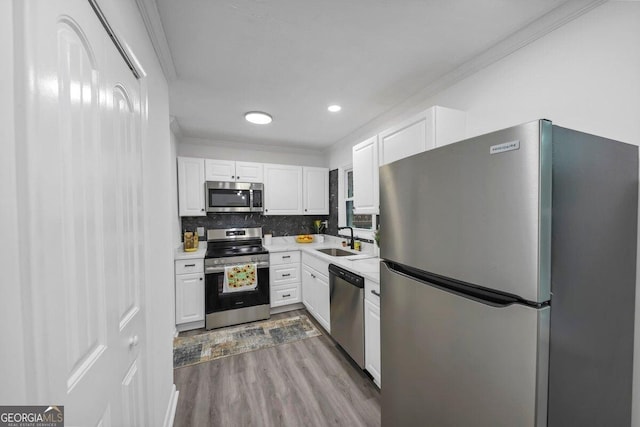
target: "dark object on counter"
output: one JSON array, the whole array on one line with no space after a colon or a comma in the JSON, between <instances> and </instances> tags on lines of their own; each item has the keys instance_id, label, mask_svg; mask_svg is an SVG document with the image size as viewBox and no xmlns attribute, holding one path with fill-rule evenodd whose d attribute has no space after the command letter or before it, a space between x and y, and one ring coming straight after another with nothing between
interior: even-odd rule
<instances>
[{"instance_id":1,"label":"dark object on counter","mask_svg":"<svg viewBox=\"0 0 640 427\"><path fill-rule=\"evenodd\" d=\"M346 227L340 227L339 226L338 231L345 229L349 229L350 231L350 242L349 244L351 249L354 249L354 239L353 228L348 226L344 226Z\"/></svg>"}]
</instances>

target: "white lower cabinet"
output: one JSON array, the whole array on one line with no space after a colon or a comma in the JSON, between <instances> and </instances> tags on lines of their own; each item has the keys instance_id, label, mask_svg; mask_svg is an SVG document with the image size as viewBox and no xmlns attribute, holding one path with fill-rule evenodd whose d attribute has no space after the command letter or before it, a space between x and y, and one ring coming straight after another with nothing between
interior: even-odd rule
<instances>
[{"instance_id":1,"label":"white lower cabinet","mask_svg":"<svg viewBox=\"0 0 640 427\"><path fill-rule=\"evenodd\" d=\"M330 332L330 293L328 273L328 263L320 259L304 253L302 255L302 301L309 312L325 329L328 332Z\"/></svg>"},{"instance_id":2,"label":"white lower cabinet","mask_svg":"<svg viewBox=\"0 0 640 427\"><path fill-rule=\"evenodd\" d=\"M177 274L175 282L176 298L176 324L179 331L199 328L204 326L204 318L205 314L204 305L204 272L197 273Z\"/></svg>"},{"instance_id":3,"label":"white lower cabinet","mask_svg":"<svg viewBox=\"0 0 640 427\"><path fill-rule=\"evenodd\" d=\"M279 307L301 302L301 291L300 254L299 250L286 252L274 253L270 254L270 269L269 273L270 281L270 305L272 308Z\"/></svg>"},{"instance_id":4,"label":"white lower cabinet","mask_svg":"<svg viewBox=\"0 0 640 427\"><path fill-rule=\"evenodd\" d=\"M365 300L364 304L365 330L365 368L372 376L379 388L381 385L381 355L380 320L380 306L379 293L380 287L378 283L365 280Z\"/></svg>"}]
</instances>

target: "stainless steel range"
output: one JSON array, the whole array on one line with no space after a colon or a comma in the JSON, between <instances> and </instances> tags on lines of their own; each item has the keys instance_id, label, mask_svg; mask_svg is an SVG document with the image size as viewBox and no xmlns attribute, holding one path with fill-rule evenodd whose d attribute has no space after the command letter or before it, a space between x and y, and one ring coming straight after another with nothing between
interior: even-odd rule
<instances>
[{"instance_id":1,"label":"stainless steel range","mask_svg":"<svg viewBox=\"0 0 640 427\"><path fill-rule=\"evenodd\" d=\"M269 318L270 314L269 267L269 253L262 245L262 228L233 228L231 229L212 229L207 231L207 251L205 257L205 328L210 329ZM233 281L242 274L242 283L237 284Z\"/></svg>"}]
</instances>

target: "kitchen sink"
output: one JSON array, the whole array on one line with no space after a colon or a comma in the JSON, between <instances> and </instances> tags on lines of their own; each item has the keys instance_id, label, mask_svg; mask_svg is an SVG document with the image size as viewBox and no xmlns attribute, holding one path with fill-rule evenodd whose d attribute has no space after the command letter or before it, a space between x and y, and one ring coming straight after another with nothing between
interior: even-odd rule
<instances>
[{"instance_id":1,"label":"kitchen sink","mask_svg":"<svg viewBox=\"0 0 640 427\"><path fill-rule=\"evenodd\" d=\"M327 248L323 249L316 249L317 251L328 255L337 257L348 256L357 255L357 253L352 252L337 248Z\"/></svg>"}]
</instances>

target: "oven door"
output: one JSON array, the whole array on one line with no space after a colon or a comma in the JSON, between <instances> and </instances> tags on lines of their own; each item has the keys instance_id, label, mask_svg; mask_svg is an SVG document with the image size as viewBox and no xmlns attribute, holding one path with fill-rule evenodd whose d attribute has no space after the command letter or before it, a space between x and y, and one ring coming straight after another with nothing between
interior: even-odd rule
<instances>
[{"instance_id":1,"label":"oven door","mask_svg":"<svg viewBox=\"0 0 640 427\"><path fill-rule=\"evenodd\" d=\"M206 200L207 212L215 212L219 213L230 212L252 212L252 189L250 183L225 182L217 181L208 181L206 184Z\"/></svg>"},{"instance_id":2,"label":"oven door","mask_svg":"<svg viewBox=\"0 0 640 427\"><path fill-rule=\"evenodd\" d=\"M263 263L258 263L257 270L257 288L253 290L229 293L223 293L224 270L224 266L206 268L205 281L205 314L260 305L270 304L269 278L269 262Z\"/></svg>"}]
</instances>

